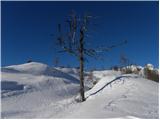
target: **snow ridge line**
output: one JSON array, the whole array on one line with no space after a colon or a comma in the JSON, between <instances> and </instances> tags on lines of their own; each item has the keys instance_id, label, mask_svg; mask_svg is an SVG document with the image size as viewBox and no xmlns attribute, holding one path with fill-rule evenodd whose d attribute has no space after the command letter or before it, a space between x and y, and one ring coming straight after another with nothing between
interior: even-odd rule
<instances>
[{"instance_id":1,"label":"snow ridge line","mask_svg":"<svg viewBox=\"0 0 160 120\"><path fill-rule=\"evenodd\" d=\"M110 83L114 83L113 82L118 80L122 80L122 78L130 78L133 76L120 76L118 77L117 77L104 85L103 87L96 91L97 92L92 93L86 97L86 99L90 97L91 96L95 95L96 94L105 88L107 86L112 84ZM124 83L124 79L123 80Z\"/></svg>"}]
</instances>

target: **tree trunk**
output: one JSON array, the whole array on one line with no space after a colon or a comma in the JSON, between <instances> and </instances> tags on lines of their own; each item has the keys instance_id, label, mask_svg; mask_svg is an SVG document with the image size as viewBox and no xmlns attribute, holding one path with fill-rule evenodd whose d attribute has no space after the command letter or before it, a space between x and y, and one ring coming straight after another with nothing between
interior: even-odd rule
<instances>
[{"instance_id":1,"label":"tree trunk","mask_svg":"<svg viewBox=\"0 0 160 120\"><path fill-rule=\"evenodd\" d=\"M84 35L84 31L82 30L80 30L80 54L79 52L80 56L79 54L80 60L80 90L81 100L82 102L85 101L84 90L84 55L83 51L84 53L83 43Z\"/></svg>"}]
</instances>

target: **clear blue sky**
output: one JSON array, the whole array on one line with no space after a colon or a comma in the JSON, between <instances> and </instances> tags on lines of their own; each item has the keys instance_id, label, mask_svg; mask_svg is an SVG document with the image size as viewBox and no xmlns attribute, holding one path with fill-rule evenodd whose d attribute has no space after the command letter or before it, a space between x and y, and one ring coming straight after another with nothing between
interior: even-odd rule
<instances>
[{"instance_id":1,"label":"clear blue sky","mask_svg":"<svg viewBox=\"0 0 160 120\"><path fill-rule=\"evenodd\" d=\"M151 63L155 66L158 67L159 58L158 54L159 42L158 44L159 35L159 29L158 2L153 1L139 2L133 1L135 2L81 2L53 2L55 1L47 2L14 2L6 2L2 1L1 4L1 21L2 29L1 38L2 42L1 46L2 54L2 66L25 63L28 59L32 59L33 61L42 62L53 66L53 60L56 56L60 58L60 65L79 66L77 60L71 56L66 54L61 54L57 53L55 42L57 34L57 23L64 23L68 14L73 10L77 12L77 14L89 13L93 16L98 17L91 22L97 24L89 27L89 37L85 39L87 43L91 43L93 47L97 45L104 45L108 46L119 42L124 40L128 40L128 44L114 49L104 55L104 61L99 61L89 58L89 62L86 64L86 68L99 68L103 67L106 68L115 65L119 65L119 59L121 54L125 54L132 62L143 66L147 63Z\"/></svg>"}]
</instances>

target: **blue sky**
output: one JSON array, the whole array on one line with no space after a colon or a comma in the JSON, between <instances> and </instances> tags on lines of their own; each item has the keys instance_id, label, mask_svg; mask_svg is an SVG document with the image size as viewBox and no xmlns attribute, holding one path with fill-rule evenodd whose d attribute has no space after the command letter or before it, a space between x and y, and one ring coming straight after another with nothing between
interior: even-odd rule
<instances>
[{"instance_id":1,"label":"blue sky","mask_svg":"<svg viewBox=\"0 0 160 120\"><path fill-rule=\"evenodd\" d=\"M128 44L118 47L109 52L105 53L103 61L99 60L98 61L92 58L88 58L89 62L84 64L86 68L108 68L114 65L119 65L120 57L121 54L125 54L133 64L134 63L144 66L147 63L151 63L157 67L159 66L158 61L159 36L159 29L158 2L153 1L139 2L108 2L110 1L102 2L53 2L55 1L47 2L36 2L30 1L24 2L4 2L4 0L1 4L1 33L1 37L2 45L1 43L2 57L1 56L2 66L25 63L28 59L32 59L33 61L42 62L52 66L54 65L53 61L55 57L59 57L60 62L59 65L63 66L78 66L79 64L76 58L64 53L57 53L58 50L55 42L57 35L57 24L61 23L65 23L67 16L73 9L78 14L82 16L85 12L97 17L91 21L96 24L89 27L88 31L89 37L85 38L85 41L91 44L92 47L99 45L103 45L108 46L118 43L124 40L128 40Z\"/></svg>"}]
</instances>

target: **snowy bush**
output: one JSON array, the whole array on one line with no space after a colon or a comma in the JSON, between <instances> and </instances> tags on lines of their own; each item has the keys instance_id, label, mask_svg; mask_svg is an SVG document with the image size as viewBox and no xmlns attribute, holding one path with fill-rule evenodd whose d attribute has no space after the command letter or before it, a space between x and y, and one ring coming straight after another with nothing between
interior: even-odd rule
<instances>
[{"instance_id":1,"label":"snowy bush","mask_svg":"<svg viewBox=\"0 0 160 120\"><path fill-rule=\"evenodd\" d=\"M93 81L93 85L97 84L98 81Z\"/></svg>"},{"instance_id":2,"label":"snowy bush","mask_svg":"<svg viewBox=\"0 0 160 120\"><path fill-rule=\"evenodd\" d=\"M134 72L129 68L126 68L123 72L126 74L130 74Z\"/></svg>"},{"instance_id":3,"label":"snowy bush","mask_svg":"<svg viewBox=\"0 0 160 120\"><path fill-rule=\"evenodd\" d=\"M147 64L144 69L144 76L148 79L158 82L159 82L159 72L156 68L155 70L152 64Z\"/></svg>"},{"instance_id":4,"label":"snowy bush","mask_svg":"<svg viewBox=\"0 0 160 120\"><path fill-rule=\"evenodd\" d=\"M152 64L148 64L144 67L147 68L149 70L154 70L154 66Z\"/></svg>"},{"instance_id":5,"label":"snowy bush","mask_svg":"<svg viewBox=\"0 0 160 120\"><path fill-rule=\"evenodd\" d=\"M137 69L137 66L133 65L130 66L127 66L122 68L121 70L123 74L129 74L133 73L138 74L139 72L138 73L139 69Z\"/></svg>"}]
</instances>

